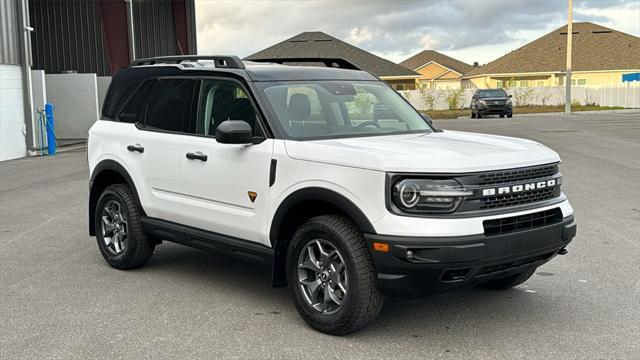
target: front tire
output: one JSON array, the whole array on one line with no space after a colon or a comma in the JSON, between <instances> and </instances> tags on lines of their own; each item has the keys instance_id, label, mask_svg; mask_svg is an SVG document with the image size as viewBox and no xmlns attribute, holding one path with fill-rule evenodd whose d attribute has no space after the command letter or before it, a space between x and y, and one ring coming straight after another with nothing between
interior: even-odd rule
<instances>
[{"instance_id":1,"label":"front tire","mask_svg":"<svg viewBox=\"0 0 640 360\"><path fill-rule=\"evenodd\" d=\"M96 237L101 254L110 266L119 269L132 269L144 265L152 256L155 246L143 231L141 220L141 211L138 204L129 187L123 184L114 184L106 188L102 193L97 204L95 218Z\"/></svg>"},{"instance_id":2,"label":"front tire","mask_svg":"<svg viewBox=\"0 0 640 360\"><path fill-rule=\"evenodd\" d=\"M473 119L476 118L476 114L473 110L472 108L471 113L470 117Z\"/></svg>"},{"instance_id":3,"label":"front tire","mask_svg":"<svg viewBox=\"0 0 640 360\"><path fill-rule=\"evenodd\" d=\"M287 275L292 298L299 314L313 329L333 335L344 335L365 327L375 319L382 308L383 298L377 282L377 275L370 252L362 233L350 220L341 216L328 215L310 218L298 228L291 241L287 257Z\"/></svg>"},{"instance_id":4,"label":"front tire","mask_svg":"<svg viewBox=\"0 0 640 360\"><path fill-rule=\"evenodd\" d=\"M493 290L504 290L512 288L525 282L534 274L537 269L538 268L534 267L523 272L508 277L495 280L484 283L479 284L479 288L480 287Z\"/></svg>"}]
</instances>

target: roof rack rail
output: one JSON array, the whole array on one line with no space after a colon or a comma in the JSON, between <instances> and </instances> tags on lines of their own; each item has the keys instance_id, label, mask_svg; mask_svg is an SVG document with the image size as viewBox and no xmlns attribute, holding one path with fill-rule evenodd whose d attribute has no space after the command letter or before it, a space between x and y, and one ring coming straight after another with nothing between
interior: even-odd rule
<instances>
[{"instance_id":1,"label":"roof rack rail","mask_svg":"<svg viewBox=\"0 0 640 360\"><path fill-rule=\"evenodd\" d=\"M179 56L165 56L148 58L138 59L130 63L129 67L142 65L165 64L179 64L183 62L203 60L213 60L216 68L246 69L241 60L236 56L194 55L181 55Z\"/></svg>"},{"instance_id":2,"label":"roof rack rail","mask_svg":"<svg viewBox=\"0 0 640 360\"><path fill-rule=\"evenodd\" d=\"M350 61L346 59L342 58L333 58L311 57L305 57L301 58L272 58L250 59L246 59L254 62L267 62L280 64L289 63L323 63L327 67L334 67L353 70L361 70L360 68Z\"/></svg>"}]
</instances>

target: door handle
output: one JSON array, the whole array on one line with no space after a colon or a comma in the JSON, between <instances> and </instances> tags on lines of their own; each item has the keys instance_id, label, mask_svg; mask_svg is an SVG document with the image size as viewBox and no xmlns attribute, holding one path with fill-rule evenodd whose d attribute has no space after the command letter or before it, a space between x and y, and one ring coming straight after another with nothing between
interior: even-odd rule
<instances>
[{"instance_id":1,"label":"door handle","mask_svg":"<svg viewBox=\"0 0 640 360\"><path fill-rule=\"evenodd\" d=\"M199 160L205 162L207 161L208 157L207 155L202 153L203 152L196 151L198 152L190 152L186 154L186 158L190 160Z\"/></svg>"},{"instance_id":2,"label":"door handle","mask_svg":"<svg viewBox=\"0 0 640 360\"><path fill-rule=\"evenodd\" d=\"M135 152L144 153L144 147L139 144L134 144L136 145L129 145L127 146L127 150L131 152Z\"/></svg>"}]
</instances>

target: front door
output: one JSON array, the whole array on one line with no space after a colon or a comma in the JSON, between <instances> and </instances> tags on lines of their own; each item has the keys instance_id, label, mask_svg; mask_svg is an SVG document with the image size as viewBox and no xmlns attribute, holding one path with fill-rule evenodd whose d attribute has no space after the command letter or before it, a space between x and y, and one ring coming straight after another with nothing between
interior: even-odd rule
<instances>
[{"instance_id":1,"label":"front door","mask_svg":"<svg viewBox=\"0 0 640 360\"><path fill-rule=\"evenodd\" d=\"M215 141L215 129L222 122L228 120L245 120L253 127L255 136L263 136L263 131L253 104L243 86L234 80L216 79L204 79L200 84L197 116L193 117L190 132L195 135L181 145L180 161L184 216L186 225L225 235L270 245L267 232L270 164L273 150L273 140L267 139L258 144L222 144Z\"/></svg>"}]
</instances>

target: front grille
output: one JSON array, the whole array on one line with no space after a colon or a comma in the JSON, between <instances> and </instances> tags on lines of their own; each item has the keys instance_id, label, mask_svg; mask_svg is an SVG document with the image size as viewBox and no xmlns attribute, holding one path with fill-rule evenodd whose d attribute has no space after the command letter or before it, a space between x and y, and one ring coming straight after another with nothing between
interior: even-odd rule
<instances>
[{"instance_id":1,"label":"front grille","mask_svg":"<svg viewBox=\"0 0 640 360\"><path fill-rule=\"evenodd\" d=\"M562 222L563 218L562 211L559 208L523 215L503 218L483 221L484 233L487 236L493 236L518 231L523 231L554 224Z\"/></svg>"},{"instance_id":2,"label":"front grille","mask_svg":"<svg viewBox=\"0 0 640 360\"><path fill-rule=\"evenodd\" d=\"M492 209L525 204L552 199L560 195L559 187L554 187L552 188L548 188L540 189L517 193L496 196L483 198L480 199L481 204L479 209Z\"/></svg>"},{"instance_id":3,"label":"front grille","mask_svg":"<svg viewBox=\"0 0 640 360\"><path fill-rule=\"evenodd\" d=\"M558 172L558 166L555 164L546 166L510 170L485 173L478 176L479 181L478 185L490 185L524 181L552 176Z\"/></svg>"}]
</instances>

